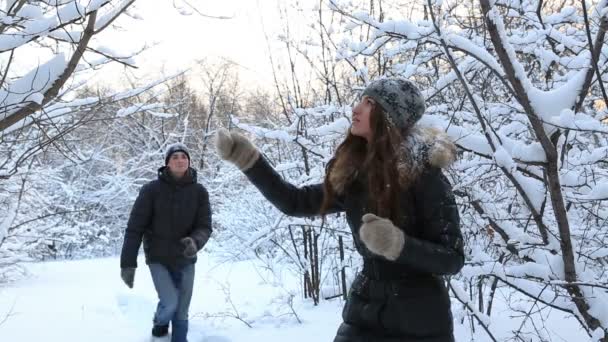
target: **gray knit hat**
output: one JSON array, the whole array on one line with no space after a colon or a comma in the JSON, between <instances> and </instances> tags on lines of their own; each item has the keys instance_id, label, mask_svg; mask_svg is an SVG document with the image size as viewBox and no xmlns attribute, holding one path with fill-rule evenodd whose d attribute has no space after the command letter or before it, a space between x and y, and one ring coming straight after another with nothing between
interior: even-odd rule
<instances>
[{"instance_id":1,"label":"gray knit hat","mask_svg":"<svg viewBox=\"0 0 608 342\"><path fill-rule=\"evenodd\" d=\"M418 88L413 82L402 78L385 78L371 82L363 92L362 96L369 96L379 103L388 114L387 118L389 123L401 129L407 129L413 126L421 117L425 110L425 100Z\"/></svg>"},{"instance_id":2,"label":"gray knit hat","mask_svg":"<svg viewBox=\"0 0 608 342\"><path fill-rule=\"evenodd\" d=\"M165 152L165 165L168 165L169 160L172 154L176 152L181 152L185 153L189 161L190 161L190 156L187 148L184 144L180 143L175 143L173 144L168 146Z\"/></svg>"}]
</instances>

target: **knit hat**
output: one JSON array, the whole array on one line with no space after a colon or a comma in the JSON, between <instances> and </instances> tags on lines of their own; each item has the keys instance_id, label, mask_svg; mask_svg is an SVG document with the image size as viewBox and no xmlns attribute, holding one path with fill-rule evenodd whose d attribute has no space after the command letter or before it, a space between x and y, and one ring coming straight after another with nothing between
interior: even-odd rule
<instances>
[{"instance_id":1,"label":"knit hat","mask_svg":"<svg viewBox=\"0 0 608 342\"><path fill-rule=\"evenodd\" d=\"M386 78L372 81L363 92L361 96L369 96L379 103L386 112L389 123L403 130L412 127L421 117L425 110L425 100L421 93L415 84L408 80L400 78Z\"/></svg>"},{"instance_id":2,"label":"knit hat","mask_svg":"<svg viewBox=\"0 0 608 342\"><path fill-rule=\"evenodd\" d=\"M190 163L190 156L187 148L184 144L180 143L174 143L176 144L169 145L166 150L165 153L165 165L168 165L169 160L172 154L176 152L181 152L185 153Z\"/></svg>"}]
</instances>

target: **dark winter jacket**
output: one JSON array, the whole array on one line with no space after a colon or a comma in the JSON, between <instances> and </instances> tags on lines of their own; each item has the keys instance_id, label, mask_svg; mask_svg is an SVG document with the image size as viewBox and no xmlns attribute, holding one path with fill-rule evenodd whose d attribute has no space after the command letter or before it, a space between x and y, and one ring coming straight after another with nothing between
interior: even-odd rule
<instances>
[{"instance_id":1,"label":"dark winter jacket","mask_svg":"<svg viewBox=\"0 0 608 342\"><path fill-rule=\"evenodd\" d=\"M198 250L202 249L208 240L212 232L211 221L211 212L208 193L204 186L197 183L197 173L192 167L182 179L176 181L170 174L168 168L162 166L158 171L158 179L145 184L141 189L132 209L125 234L121 257L121 268L137 267L136 259L142 240L147 264L154 263L159 263L173 268L196 262L196 257L188 258L183 255L184 245L180 240L188 236L195 240Z\"/></svg>"},{"instance_id":2,"label":"dark winter jacket","mask_svg":"<svg viewBox=\"0 0 608 342\"><path fill-rule=\"evenodd\" d=\"M400 171L408 172L413 179L412 186L401 194L403 213L402 223L399 227L407 236L402 252L396 261L390 261L367 250L359 237L362 216L366 213L367 191L361 182L350 183L331 205L330 212L345 212L347 221L351 229L356 248L364 260L363 270L353 284L343 312L344 324L340 327L336 341L420 341L437 342L452 341L452 320L449 297L442 276L458 273L464 263L463 243L459 225L459 215L449 182L439 168L447 165L444 161L453 159L454 147L445 136L433 131L416 128L403 144L403 153L410 154L415 153L418 158L406 158L399 167ZM251 169L246 171L246 175L271 202L285 214L293 216L309 216L318 215L324 197L322 183L298 188L284 181L262 156Z\"/></svg>"}]
</instances>

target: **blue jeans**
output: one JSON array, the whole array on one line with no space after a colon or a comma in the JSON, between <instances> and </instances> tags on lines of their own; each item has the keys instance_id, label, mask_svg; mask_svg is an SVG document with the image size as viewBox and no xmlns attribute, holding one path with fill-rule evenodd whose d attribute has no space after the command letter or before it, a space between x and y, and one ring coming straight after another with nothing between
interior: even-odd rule
<instances>
[{"instance_id":1,"label":"blue jeans","mask_svg":"<svg viewBox=\"0 0 608 342\"><path fill-rule=\"evenodd\" d=\"M186 338L188 327L188 312L192 295L195 270L194 264L187 265L177 270L168 269L166 266L159 264L149 264L152 279L159 298L159 302L157 308L154 318L154 325L168 325L171 320L172 324L172 342L186 342Z\"/></svg>"}]
</instances>

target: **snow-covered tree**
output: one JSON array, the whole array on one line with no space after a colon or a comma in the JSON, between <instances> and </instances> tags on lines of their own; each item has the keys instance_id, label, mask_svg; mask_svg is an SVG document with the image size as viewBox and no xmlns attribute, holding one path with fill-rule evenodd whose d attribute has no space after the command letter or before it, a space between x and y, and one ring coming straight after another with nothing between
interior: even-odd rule
<instances>
[{"instance_id":1,"label":"snow-covered tree","mask_svg":"<svg viewBox=\"0 0 608 342\"><path fill-rule=\"evenodd\" d=\"M329 5L350 22L348 31L358 27L370 30L364 40L351 40L340 52L346 60L356 60L362 55L380 55L387 68L368 72L372 78L379 74L412 77L424 88L430 107L425 122L445 129L461 147L462 157L452 172L465 212L465 227L469 236L469 263L463 271L463 278L450 284L455 294L475 315L491 335L492 328L486 324L496 284L510 288L530 299L530 307L541 306L541 311L558 310L571 314L591 336L606 341L608 328L606 281L604 273L607 218L606 208L608 176L605 166L608 155L608 126L602 123L608 114L602 105L608 100L604 87L606 68L605 32L608 27L606 1L600 1L592 5L583 2L564 7L555 2L535 1L482 1L478 3L450 1L426 3L417 8L424 18L404 20L398 16L373 16L365 12L356 12L332 0ZM513 332L516 339L535 329L543 336L544 325L528 315L519 330ZM479 284L478 302L474 304L462 290L462 281Z\"/></svg>"},{"instance_id":2,"label":"snow-covered tree","mask_svg":"<svg viewBox=\"0 0 608 342\"><path fill-rule=\"evenodd\" d=\"M607 97L605 88L608 52L604 42L608 22L606 2L504 1L438 1L397 3L384 1L338 1L330 0L311 10L294 6L299 15L311 14L311 34L301 39L281 33L282 40L299 55L287 55L293 78L287 82L276 82L287 104L298 104L287 110L287 118L276 117L275 124L249 125L239 122L238 126L262 138L280 143L268 146L266 152L288 179L300 185L318 181L339 135L319 134L329 127L344 129L350 113L336 105L349 104L354 98L352 91L378 77L395 76L410 78L419 84L427 98L428 110L421 123L444 129L458 145L461 157L449 172L462 210L462 226L467 238L468 253L467 264L460 276L450 280L450 288L465 310L456 310L456 317L468 317L493 340L538 338L544 339L552 328L545 322L550 311L560 312L577 321L588 336L596 340L608 341L608 282L605 275L608 216L608 124ZM297 59L308 62L318 77L310 86L322 89L314 99L300 97L295 68ZM492 325L493 305L500 293L515 316L518 327L507 333Z\"/></svg>"},{"instance_id":3,"label":"snow-covered tree","mask_svg":"<svg viewBox=\"0 0 608 342\"><path fill-rule=\"evenodd\" d=\"M53 229L53 225L42 227L34 233L26 228L26 222L35 222L37 216L53 218L72 211L66 207L55 211L40 210L34 214L27 207L26 192L30 197L35 208L47 208L53 197L36 197L33 193L38 187L34 178L48 176L48 189L52 188L58 175L51 170L37 170L43 152L51 147L58 147L67 159L80 159L78 154L65 148L65 135L92 120L95 112L105 104L130 96L123 93L104 98L93 96L79 98L74 96L74 91L84 84L81 76L110 62L120 63L131 67L133 54L118 55L96 38L126 12L134 1L41 1L9 0L0 2L2 22L0 26L0 61L2 70L0 80L0 189L0 269L7 265L15 265L16 255L23 255L21 246L8 238L17 230L25 228L24 237L43 234L48 229ZM19 211L33 214L24 218L19 216Z\"/></svg>"},{"instance_id":4,"label":"snow-covered tree","mask_svg":"<svg viewBox=\"0 0 608 342\"><path fill-rule=\"evenodd\" d=\"M108 165L117 155L106 156L99 147L110 148L104 143L104 128L123 117L140 112L150 112L162 105L149 92L168 78L159 76L158 80L146 85L135 84L127 91L93 92L84 88L93 89L94 85L87 83L91 76L109 63L120 64L127 68L134 67L134 58L143 48L135 47L133 51L115 51L104 34L118 24L128 26L137 16L133 6L134 0L73 0L51 1L6 0L0 3L0 103L0 278L13 273L17 261L29 256L37 258L64 257L72 254L70 246L90 246L90 251L108 244L87 242L117 239L114 227L108 227L100 217L103 207L108 210L103 214L112 218L112 208L100 206L105 188L100 169L113 170ZM111 230L114 235L111 239L107 236ZM143 93L146 100L138 102Z\"/></svg>"},{"instance_id":5,"label":"snow-covered tree","mask_svg":"<svg viewBox=\"0 0 608 342\"><path fill-rule=\"evenodd\" d=\"M222 192L216 191L210 181L216 173L217 159L201 147L208 143L217 123L215 118L210 122L206 99L213 97L205 92L195 92L192 87L195 81L181 74L174 77L163 77L155 83L141 87L133 83L130 91L117 93L111 90L93 90L87 87L76 94L78 98L99 100L101 104L90 108L80 107L63 114L61 122L54 122L54 128L62 132L58 141L32 156L27 166L1 184L6 188L5 198L16 203L0 249L6 265L1 271L8 280L14 273L15 260L35 259L90 257L116 254L119 250L129 212L141 186L157 176L156 170L163 165L163 154L168 144L180 141L190 146L193 165L199 172L199 181L206 184L217 202ZM219 118L227 118L232 107L215 107L214 114ZM225 92L216 92L212 96L226 98ZM225 87L235 92L240 92L239 87ZM230 76L225 82L235 82ZM218 71L206 70L210 75Z\"/></svg>"}]
</instances>

